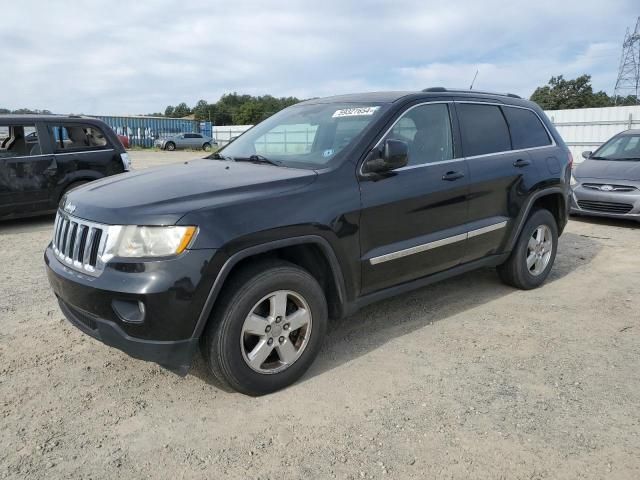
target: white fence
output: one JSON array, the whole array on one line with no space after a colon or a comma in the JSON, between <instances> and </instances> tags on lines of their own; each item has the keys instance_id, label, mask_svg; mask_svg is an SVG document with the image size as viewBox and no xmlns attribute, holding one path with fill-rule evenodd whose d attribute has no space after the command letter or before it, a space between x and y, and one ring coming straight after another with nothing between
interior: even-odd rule
<instances>
[{"instance_id":1,"label":"white fence","mask_svg":"<svg viewBox=\"0 0 640 480\"><path fill-rule=\"evenodd\" d=\"M608 139L620 132L632 128L640 128L640 105L638 106L630 106L561 110L551 110L545 112L549 117L572 152L575 162L579 164L583 159L581 155L583 151L593 151Z\"/></svg>"},{"instance_id":2,"label":"white fence","mask_svg":"<svg viewBox=\"0 0 640 480\"><path fill-rule=\"evenodd\" d=\"M640 105L634 106L595 108L563 110L550 110L545 112L554 124L572 152L575 162L579 164L583 159L581 155L583 151L593 151L607 140L619 132L632 128L640 128ZM213 135L221 147L225 145L231 140L251 127L251 125L239 125L235 126L213 127ZM277 139L267 141L276 147ZM266 142L264 151L268 151Z\"/></svg>"}]
</instances>

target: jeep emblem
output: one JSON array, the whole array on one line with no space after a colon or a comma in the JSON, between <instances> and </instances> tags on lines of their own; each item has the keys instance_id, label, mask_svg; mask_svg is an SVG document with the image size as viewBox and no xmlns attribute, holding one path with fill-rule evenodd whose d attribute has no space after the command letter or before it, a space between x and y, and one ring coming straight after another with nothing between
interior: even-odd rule
<instances>
[{"instance_id":1,"label":"jeep emblem","mask_svg":"<svg viewBox=\"0 0 640 480\"><path fill-rule=\"evenodd\" d=\"M76 205L73 204L69 202L64 206L64 211L71 214L76 210Z\"/></svg>"}]
</instances>

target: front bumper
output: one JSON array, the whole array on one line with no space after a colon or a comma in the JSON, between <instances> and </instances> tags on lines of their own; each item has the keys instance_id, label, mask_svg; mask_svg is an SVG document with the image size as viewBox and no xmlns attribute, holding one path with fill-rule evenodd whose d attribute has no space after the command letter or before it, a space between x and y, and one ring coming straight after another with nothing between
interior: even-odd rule
<instances>
[{"instance_id":1,"label":"front bumper","mask_svg":"<svg viewBox=\"0 0 640 480\"><path fill-rule=\"evenodd\" d=\"M216 273L209 270L214 250L198 250L188 251L174 259L140 263L109 263L99 277L92 277L70 268L59 261L49 245L44 255L49 282L59 302L62 311L69 321L85 333L109 346L117 348L135 358L154 362L185 375L199 344L196 332L196 326ZM129 308L141 305L140 311Z\"/></svg>"},{"instance_id":2,"label":"front bumper","mask_svg":"<svg viewBox=\"0 0 640 480\"><path fill-rule=\"evenodd\" d=\"M576 215L584 215L626 219L640 221L640 190L627 192L605 191L597 190L583 187L581 183L572 188L570 207L570 213Z\"/></svg>"}]
</instances>

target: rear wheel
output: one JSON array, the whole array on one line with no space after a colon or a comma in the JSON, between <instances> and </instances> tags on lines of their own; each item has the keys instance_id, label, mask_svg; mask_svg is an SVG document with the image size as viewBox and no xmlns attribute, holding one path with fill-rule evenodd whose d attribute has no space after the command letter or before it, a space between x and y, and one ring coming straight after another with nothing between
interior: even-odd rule
<instances>
[{"instance_id":1,"label":"rear wheel","mask_svg":"<svg viewBox=\"0 0 640 480\"><path fill-rule=\"evenodd\" d=\"M527 221L513 250L507 261L498 267L498 272L502 281L507 284L522 289L530 289L538 287L545 281L551 270L555 259L558 242L558 229L554 216L547 209L541 209L534 212Z\"/></svg>"},{"instance_id":2,"label":"rear wheel","mask_svg":"<svg viewBox=\"0 0 640 480\"><path fill-rule=\"evenodd\" d=\"M176 148L176 146L174 142L167 142L165 146L165 150L172 151L174 151Z\"/></svg>"},{"instance_id":3,"label":"rear wheel","mask_svg":"<svg viewBox=\"0 0 640 480\"><path fill-rule=\"evenodd\" d=\"M236 390L249 395L261 395L273 392L292 384L304 374L319 352L327 328L327 307L324 292L314 277L305 270L287 262L277 261L267 261L245 268L233 276L224 290L207 328L203 345L205 357L212 372L219 380Z\"/></svg>"}]
</instances>

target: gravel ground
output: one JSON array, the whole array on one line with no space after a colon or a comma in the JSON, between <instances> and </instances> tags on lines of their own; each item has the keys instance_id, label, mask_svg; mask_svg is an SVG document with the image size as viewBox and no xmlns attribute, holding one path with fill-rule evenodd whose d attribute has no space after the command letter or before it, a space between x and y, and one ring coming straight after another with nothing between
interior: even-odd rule
<instances>
[{"instance_id":1,"label":"gravel ground","mask_svg":"<svg viewBox=\"0 0 640 480\"><path fill-rule=\"evenodd\" d=\"M550 280L542 288L524 293L501 285L493 270L482 270L385 301L332 325L319 359L301 381L289 389L258 399L219 390L200 361L184 379L152 364L134 360L87 337L63 319L45 278L42 255L51 233L51 217L0 223L0 412L0 478L248 478L257 479L338 478L565 479L640 479L640 228L635 224L601 220L571 220L562 239ZM131 153L136 168L194 158L197 153Z\"/></svg>"}]
</instances>

